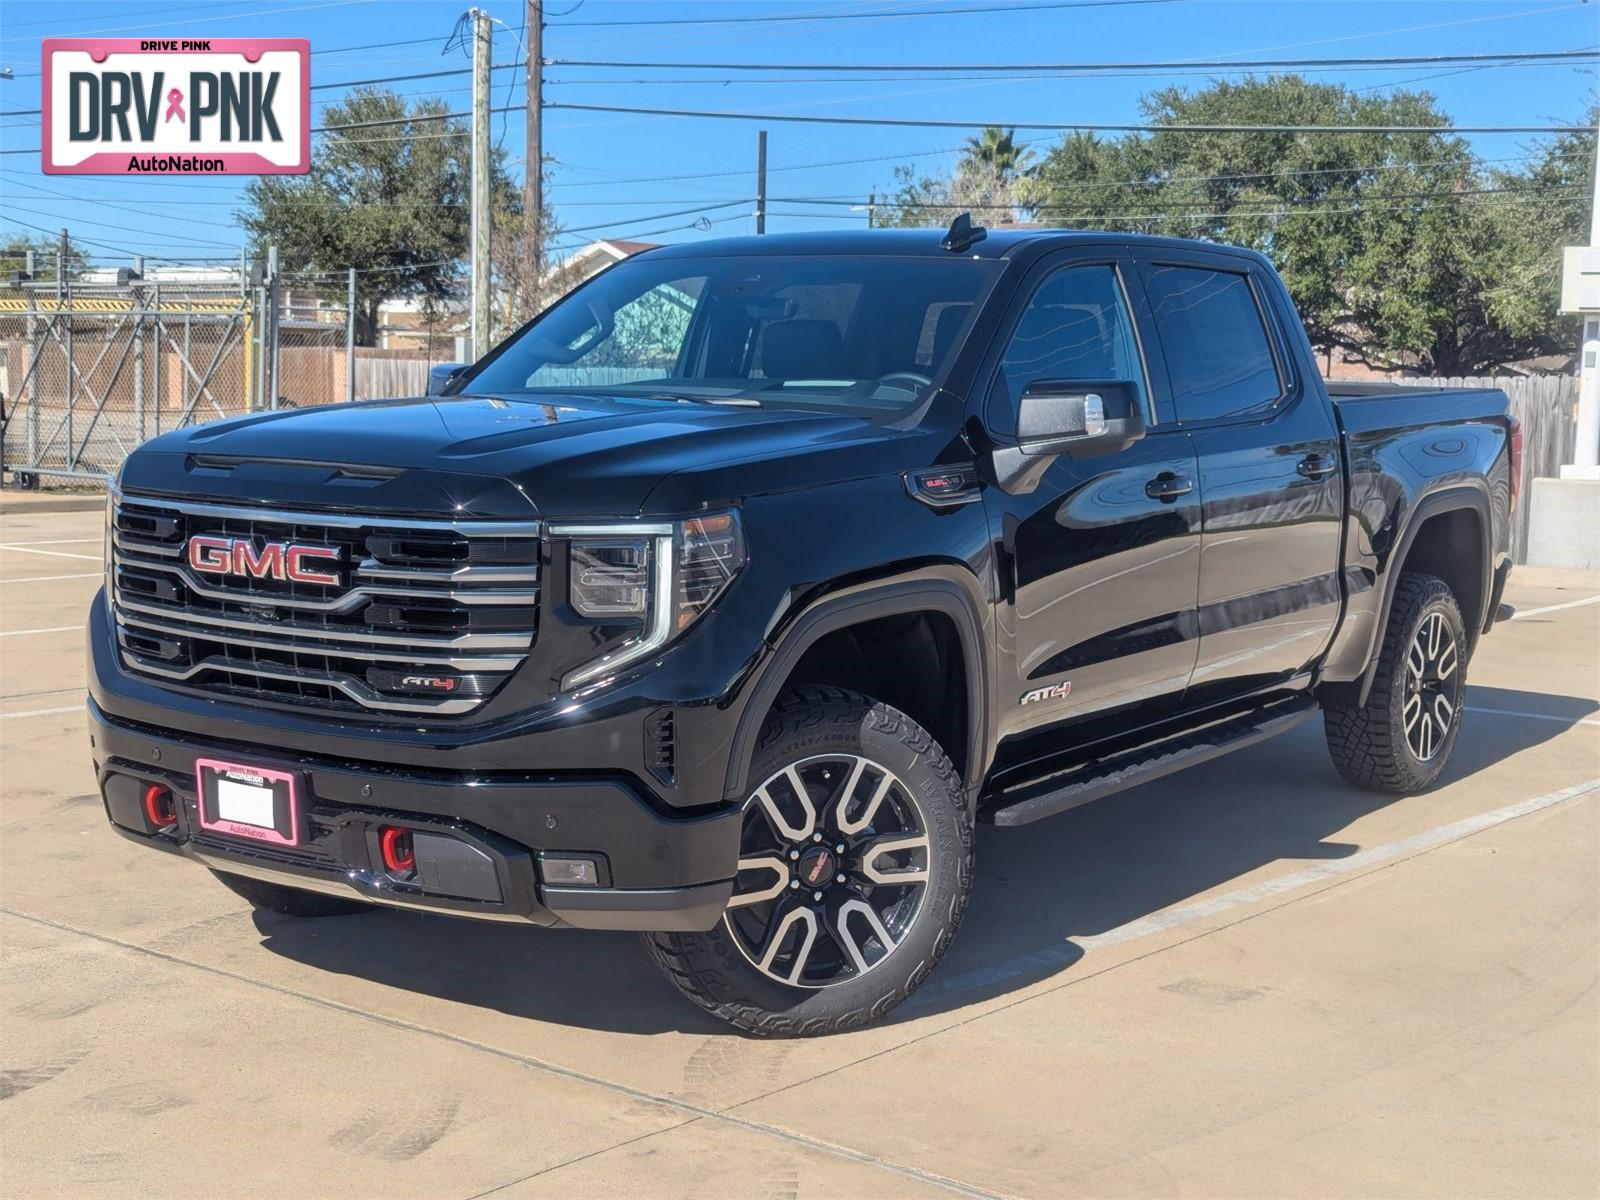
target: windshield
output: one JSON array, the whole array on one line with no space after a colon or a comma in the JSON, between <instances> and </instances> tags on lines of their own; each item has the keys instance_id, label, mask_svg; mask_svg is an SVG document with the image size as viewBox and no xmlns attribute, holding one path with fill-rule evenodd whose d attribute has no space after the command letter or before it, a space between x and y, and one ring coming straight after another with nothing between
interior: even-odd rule
<instances>
[{"instance_id":1,"label":"windshield","mask_svg":"<svg viewBox=\"0 0 1600 1200\"><path fill-rule=\"evenodd\" d=\"M859 410L864 415L897 415L926 398L999 264L967 258L938 259L903 256L773 256L654 258L647 256L623 262L563 298L465 384L465 392L597 391L670 401Z\"/></svg>"}]
</instances>

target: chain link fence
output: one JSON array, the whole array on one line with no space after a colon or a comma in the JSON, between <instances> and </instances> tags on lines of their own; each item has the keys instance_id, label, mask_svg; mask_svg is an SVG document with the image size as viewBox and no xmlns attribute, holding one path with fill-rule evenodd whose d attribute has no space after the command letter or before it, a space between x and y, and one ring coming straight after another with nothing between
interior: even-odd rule
<instances>
[{"instance_id":1,"label":"chain link fence","mask_svg":"<svg viewBox=\"0 0 1600 1200\"><path fill-rule=\"evenodd\" d=\"M253 410L258 394L259 308L237 287L25 286L0 288L0 396L4 397L4 465L11 471L95 479L112 475L132 448L167 429Z\"/></svg>"}]
</instances>

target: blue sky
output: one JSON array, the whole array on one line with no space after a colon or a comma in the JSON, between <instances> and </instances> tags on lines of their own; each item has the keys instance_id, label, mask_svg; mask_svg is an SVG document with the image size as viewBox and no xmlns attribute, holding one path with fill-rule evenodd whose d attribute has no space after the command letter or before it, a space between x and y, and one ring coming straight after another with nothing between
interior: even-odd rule
<instances>
[{"instance_id":1,"label":"blue sky","mask_svg":"<svg viewBox=\"0 0 1600 1200\"><path fill-rule=\"evenodd\" d=\"M1541 0L1195 0L1015 11L1047 0L996 0L990 12L894 17L892 11L979 7L974 0L547 0L546 57L778 63L975 63L1318 57L1562 50L1600 44L1600 2ZM751 231L757 127L755 123L550 110L544 116L546 154L554 155L552 200L569 246L600 235L673 241ZM0 109L38 108L42 36L305 36L311 40L314 84L466 66L462 52L440 56L464 0L248 0L232 3L126 0L120 3L6 0L0 14L0 63L16 76L0 82ZM1137 121L1140 94L1171 81L1203 86L1205 75L973 80L949 76L732 82L727 71L548 68L546 100L642 106L992 121ZM19 232L23 222L162 257L227 257L243 243L232 217L244 180L43 176L34 154L0 155L0 232ZM890 189L898 162L933 174L953 163L965 130L773 125L769 127L769 231L864 223L864 213L784 201L786 197L858 200ZM1565 124L1580 119L1598 84L1594 64L1469 69L1413 67L1322 72L1315 76L1377 91L1400 85L1431 90L1457 124ZM482 0L497 23L495 61L514 61L525 6L518 0ZM391 84L399 91L441 96L463 111L470 105L469 80L465 77ZM1480 157L1500 161L1526 154L1531 137L1496 134L1473 139ZM0 117L0 148L37 147L38 117ZM495 120L520 177L524 127L520 112ZM633 21L840 15L851 19L734 21L722 24L636 25ZM495 104L523 102L520 70L495 73ZM338 52L341 48L424 38L428 43ZM341 94L332 89L313 94L316 109ZM702 216L715 222L709 232L683 227ZM91 248L100 262L126 259L104 248ZM704 214L663 215L726 202ZM1056 135L1029 134L1043 151Z\"/></svg>"}]
</instances>

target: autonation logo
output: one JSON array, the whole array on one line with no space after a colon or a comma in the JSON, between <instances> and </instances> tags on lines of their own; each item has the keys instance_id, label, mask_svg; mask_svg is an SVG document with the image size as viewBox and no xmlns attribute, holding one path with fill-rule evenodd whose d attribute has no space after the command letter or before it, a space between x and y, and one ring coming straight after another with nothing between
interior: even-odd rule
<instances>
[{"instance_id":1,"label":"autonation logo","mask_svg":"<svg viewBox=\"0 0 1600 1200\"><path fill-rule=\"evenodd\" d=\"M304 39L46 39L43 43L43 172L54 174L298 174L308 172L310 160L309 43Z\"/></svg>"}]
</instances>

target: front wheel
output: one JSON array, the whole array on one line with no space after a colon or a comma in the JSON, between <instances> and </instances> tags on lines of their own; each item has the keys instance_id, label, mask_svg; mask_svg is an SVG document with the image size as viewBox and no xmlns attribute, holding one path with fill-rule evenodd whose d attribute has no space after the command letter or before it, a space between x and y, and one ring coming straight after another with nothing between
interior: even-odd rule
<instances>
[{"instance_id":1,"label":"front wheel","mask_svg":"<svg viewBox=\"0 0 1600 1200\"><path fill-rule=\"evenodd\" d=\"M746 802L735 890L721 922L707 934L646 934L648 951L676 986L702 1009L750 1033L771 1036L806 1036L833 1033L881 1018L920 985L946 951L962 919L970 890L973 834L971 816L958 772L932 737L905 714L862 695L833 688L806 687L783 694L761 730L749 777L757 784Z\"/></svg>"}]
</instances>

